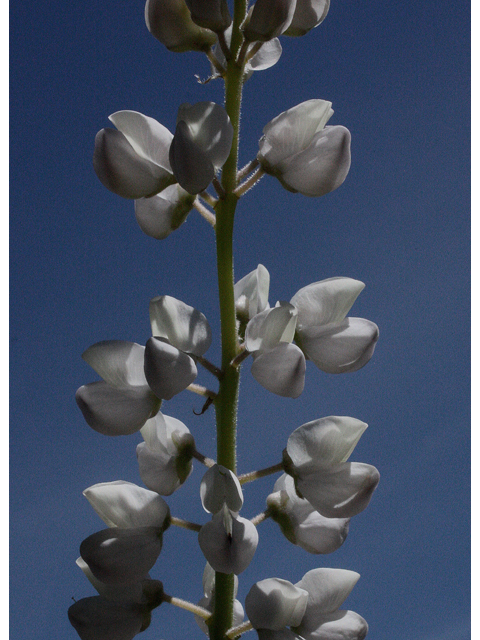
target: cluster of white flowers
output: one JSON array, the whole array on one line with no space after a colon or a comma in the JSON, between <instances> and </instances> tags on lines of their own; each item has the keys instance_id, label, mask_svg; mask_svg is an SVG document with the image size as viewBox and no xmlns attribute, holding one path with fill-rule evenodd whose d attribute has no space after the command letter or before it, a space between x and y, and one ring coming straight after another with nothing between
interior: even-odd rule
<instances>
[{"instance_id":1,"label":"cluster of white flowers","mask_svg":"<svg viewBox=\"0 0 480 640\"><path fill-rule=\"evenodd\" d=\"M332 278L311 284L299 290L288 303L278 301L273 309L268 305L269 273L262 264L257 269L240 280L235 286L237 315L240 323L246 324L244 347L253 355L252 374L262 386L281 396L297 397L304 391L305 359L309 359L320 369L328 373L343 373L356 371L364 366L372 357L379 334L377 325L365 319L345 317L365 285L361 282L348 278ZM298 346L292 344L295 339Z\"/></svg>"},{"instance_id":2,"label":"cluster of white flowers","mask_svg":"<svg viewBox=\"0 0 480 640\"><path fill-rule=\"evenodd\" d=\"M347 461L368 425L352 416L329 416L306 423L294 430L274 467L236 476L235 451L217 450L218 462L198 452L191 430L179 420L160 411L162 403L187 390L205 397L204 412L214 403L217 413L217 436L234 433L239 370L245 358L252 356L251 372L257 383L278 396L297 398L304 388L307 359L326 374L356 372L370 361L380 332L372 321L347 315L365 284L347 277L326 278L303 287L287 301L269 305L270 274L262 264L233 285L233 277L220 278L223 266L219 260L219 292L222 314L222 368L216 366L204 357L212 342L211 327L202 312L166 294L150 300L151 337L145 345L117 340L95 343L82 356L102 380L79 387L75 398L89 427L108 437L140 433L143 439L136 448L140 476L147 489L121 480L97 484L83 491L90 504L107 526L81 542L78 565L100 595L79 600L69 609L69 618L82 640L130 640L150 625L151 611L166 601L190 610L210 640L228 640L254 628L261 640L363 640L369 627L357 613L339 609L360 576L351 570L319 568L308 572L297 584L278 578L268 578L253 584L243 605L237 600L238 576L250 565L259 542L258 524L271 517L290 542L313 554L331 554L346 541L351 518L366 508L379 481L378 469L368 464ZM311 99L281 113L264 127L257 156L237 173L239 90L225 108L207 101L179 106L174 134L154 119L134 111L119 111L109 117L115 128L102 129L96 136L93 163L100 181L115 194L135 200L135 215L143 232L160 240L179 227L193 208L215 227L218 218L234 215L237 200L265 174L275 176L286 190L312 197L325 195L342 185L350 168L350 132L342 126L325 126L334 113L328 100ZM232 16L226 0L146 0L145 17L149 32L172 52L196 51L205 53L213 70L210 80L222 78L240 87L255 72L276 64L282 52L279 36L302 36L323 22L329 10L330 0L258 0L247 10L247 3L235 0L235 9L243 8L242 20ZM149 577L162 548L165 531L172 525L194 530L206 561L202 597L197 606L165 593L162 583ZM165 500L189 478L195 458L207 467L200 486L200 503L211 519L198 525L173 516ZM265 512L251 519L239 515L244 503L242 484L272 473L282 473L267 498ZM199 365L217 378L218 390L198 385ZM216 196L206 191L213 184Z\"/></svg>"}]
</instances>

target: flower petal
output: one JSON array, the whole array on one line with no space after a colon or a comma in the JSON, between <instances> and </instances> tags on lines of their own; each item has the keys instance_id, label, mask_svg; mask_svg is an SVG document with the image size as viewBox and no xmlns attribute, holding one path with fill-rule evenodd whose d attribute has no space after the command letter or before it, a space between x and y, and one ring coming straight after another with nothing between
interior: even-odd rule
<instances>
[{"instance_id":1,"label":"flower petal","mask_svg":"<svg viewBox=\"0 0 480 640\"><path fill-rule=\"evenodd\" d=\"M295 345L286 343L282 343L273 349L265 352L258 352L251 367L251 372L255 379L266 389L281 396L296 398L303 392L306 366L304 357L302 351Z\"/></svg>"},{"instance_id":2,"label":"flower petal","mask_svg":"<svg viewBox=\"0 0 480 640\"><path fill-rule=\"evenodd\" d=\"M82 354L82 358L102 377L104 381L114 388L121 389L132 387L145 387L147 384L143 370L144 364L144 354L145 348L137 343L116 340L99 342L91 346Z\"/></svg>"},{"instance_id":3,"label":"flower petal","mask_svg":"<svg viewBox=\"0 0 480 640\"><path fill-rule=\"evenodd\" d=\"M295 586L290 582L282 579L270 578L257 582L252 586L245 599L245 609L252 626L256 629L280 630L287 626L298 626L303 618L306 608L309 595L308 592Z\"/></svg>"},{"instance_id":4,"label":"flower petal","mask_svg":"<svg viewBox=\"0 0 480 640\"><path fill-rule=\"evenodd\" d=\"M151 196L159 192L175 181L170 172L147 159L139 156L125 137L121 132L110 128L99 131L96 136L93 160L94 169L99 179L106 188L120 196L129 199L136 199Z\"/></svg>"},{"instance_id":5,"label":"flower petal","mask_svg":"<svg viewBox=\"0 0 480 640\"><path fill-rule=\"evenodd\" d=\"M232 21L226 0L185 0L190 11L193 22L198 25L216 32L225 31L230 25Z\"/></svg>"},{"instance_id":6,"label":"flower petal","mask_svg":"<svg viewBox=\"0 0 480 640\"><path fill-rule=\"evenodd\" d=\"M80 555L87 564L95 577L105 584L124 584L136 582L145 578L157 559L162 547L162 539L160 529L153 527L141 527L143 528L128 529L112 528L100 531L86 538L80 545Z\"/></svg>"},{"instance_id":7,"label":"flower petal","mask_svg":"<svg viewBox=\"0 0 480 640\"><path fill-rule=\"evenodd\" d=\"M332 103L324 100L313 99L302 103L280 114L267 124L263 130L263 135L259 143L259 153L257 157L266 171L275 175L278 173L277 165L307 148L317 132L322 131L326 123L333 114Z\"/></svg>"},{"instance_id":8,"label":"flower petal","mask_svg":"<svg viewBox=\"0 0 480 640\"><path fill-rule=\"evenodd\" d=\"M362 617L353 611L337 610L318 619L319 626L315 629L309 632L304 629L302 624L297 630L305 640L364 640L368 632L368 624Z\"/></svg>"},{"instance_id":9,"label":"flower petal","mask_svg":"<svg viewBox=\"0 0 480 640\"><path fill-rule=\"evenodd\" d=\"M217 40L216 36L212 31L198 27L192 20L187 6L184 0L147 0L145 8L145 19L147 27L151 34L171 51L180 52L193 50L202 51L207 51Z\"/></svg>"},{"instance_id":10,"label":"flower petal","mask_svg":"<svg viewBox=\"0 0 480 640\"><path fill-rule=\"evenodd\" d=\"M307 423L299 427L289 436L286 450L295 468L295 472L301 473L323 469L345 462L352 452L368 425L360 420L346 416L327 416Z\"/></svg>"},{"instance_id":11,"label":"flower petal","mask_svg":"<svg viewBox=\"0 0 480 640\"><path fill-rule=\"evenodd\" d=\"M94 596L76 601L68 610L69 621L75 629L82 640L131 640L141 631L143 623L143 616L142 609L138 604L113 602L99 596Z\"/></svg>"},{"instance_id":12,"label":"flower petal","mask_svg":"<svg viewBox=\"0 0 480 640\"><path fill-rule=\"evenodd\" d=\"M299 582L295 586L305 590L309 593L308 601L304 617L301 624L302 630L308 631L312 631L318 627L318 621L322 619L326 614L330 614L337 610L348 596L357 582L361 575L356 572L342 569L321 568L308 571Z\"/></svg>"},{"instance_id":13,"label":"flower petal","mask_svg":"<svg viewBox=\"0 0 480 640\"><path fill-rule=\"evenodd\" d=\"M223 107L213 102L200 102L193 105L186 103L181 105L178 110L177 123L184 121L188 127L191 136L194 141L206 154L216 170L222 167L229 155L233 138L233 128L228 115Z\"/></svg>"},{"instance_id":14,"label":"flower petal","mask_svg":"<svg viewBox=\"0 0 480 640\"><path fill-rule=\"evenodd\" d=\"M172 170L168 158L169 150L173 137L172 133L165 127L154 119L135 111L123 110L125 111L119 111L109 116L109 119L118 130L122 132L139 156L154 163L171 174Z\"/></svg>"},{"instance_id":15,"label":"flower petal","mask_svg":"<svg viewBox=\"0 0 480 640\"><path fill-rule=\"evenodd\" d=\"M281 343L287 343L292 342L294 336L297 318L297 309L291 304L283 302L278 304L275 308L266 310L254 316L248 323L245 334L245 344L248 351L253 352L259 350L263 350L273 349Z\"/></svg>"},{"instance_id":16,"label":"flower petal","mask_svg":"<svg viewBox=\"0 0 480 640\"><path fill-rule=\"evenodd\" d=\"M250 15L250 18L243 30L245 39L252 42L257 41L265 42L282 34L288 27L292 20L295 9L296 0L256 0Z\"/></svg>"},{"instance_id":17,"label":"flower petal","mask_svg":"<svg viewBox=\"0 0 480 640\"><path fill-rule=\"evenodd\" d=\"M182 352L164 340L155 337L149 339L146 345L145 354L145 372L146 378L150 387L157 397L168 400L188 387L195 379L197 375L197 369L194 361L190 356Z\"/></svg>"},{"instance_id":18,"label":"flower petal","mask_svg":"<svg viewBox=\"0 0 480 640\"><path fill-rule=\"evenodd\" d=\"M283 473L274 486L274 492L267 497L267 506L272 517L280 526L283 533L292 543L298 545L306 551L313 554L324 554L331 553L339 548L347 538L350 518L324 518L307 500L299 498L295 489L293 478Z\"/></svg>"},{"instance_id":19,"label":"flower petal","mask_svg":"<svg viewBox=\"0 0 480 640\"><path fill-rule=\"evenodd\" d=\"M203 508L208 512L215 514L219 511L226 505L232 512L239 512L243 504L243 495L240 483L236 475L230 470L220 465L215 464L206 471L201 482L200 489L200 495Z\"/></svg>"},{"instance_id":20,"label":"flower petal","mask_svg":"<svg viewBox=\"0 0 480 640\"><path fill-rule=\"evenodd\" d=\"M141 430L142 435L148 448L152 451L170 456L174 456L178 455L179 451L187 441L191 443L193 439L189 430L184 423L177 419L159 412L156 416L145 423Z\"/></svg>"},{"instance_id":21,"label":"flower petal","mask_svg":"<svg viewBox=\"0 0 480 640\"><path fill-rule=\"evenodd\" d=\"M291 36L300 36L304 35L309 31L319 25L327 16L330 5L330 0L297 0L295 12L291 23L284 35Z\"/></svg>"},{"instance_id":22,"label":"flower petal","mask_svg":"<svg viewBox=\"0 0 480 640\"><path fill-rule=\"evenodd\" d=\"M246 69L247 73L249 70L256 71L268 69L276 64L280 58L282 53L282 47L279 39L274 37L271 41L265 42L262 46L246 65Z\"/></svg>"},{"instance_id":23,"label":"flower petal","mask_svg":"<svg viewBox=\"0 0 480 640\"><path fill-rule=\"evenodd\" d=\"M360 513L367 507L374 491L378 484L380 477L378 470L373 466L362 463L344 463L328 469L299 476L296 481L296 486L298 490L312 505L321 514L328 518L349 518Z\"/></svg>"},{"instance_id":24,"label":"flower petal","mask_svg":"<svg viewBox=\"0 0 480 640\"><path fill-rule=\"evenodd\" d=\"M297 330L300 334L306 327L317 327L326 325L330 323L337 323L342 322L358 296L365 286L363 282L345 277L335 277L313 283L299 290L290 301L298 310Z\"/></svg>"},{"instance_id":25,"label":"flower petal","mask_svg":"<svg viewBox=\"0 0 480 640\"><path fill-rule=\"evenodd\" d=\"M80 387L75 394L76 401L88 425L96 431L105 435L113 436L128 435L137 432L154 413L158 410L159 402L148 386L144 387L132 387L128 389L117 389L104 382L95 382Z\"/></svg>"},{"instance_id":26,"label":"flower petal","mask_svg":"<svg viewBox=\"0 0 480 640\"><path fill-rule=\"evenodd\" d=\"M143 198L135 200L135 214L137 222L144 233L156 239L164 239L171 233L182 225L193 206L194 196L189 194L177 184L168 187L159 193L149 198Z\"/></svg>"},{"instance_id":27,"label":"flower petal","mask_svg":"<svg viewBox=\"0 0 480 640\"><path fill-rule=\"evenodd\" d=\"M76 563L93 586L102 597L111 601L124 602L141 603L143 599L143 581L122 585L107 585L98 580L92 573L90 569L83 559L80 556L76 561Z\"/></svg>"},{"instance_id":28,"label":"flower petal","mask_svg":"<svg viewBox=\"0 0 480 640\"><path fill-rule=\"evenodd\" d=\"M215 173L215 168L208 155L205 151L193 138L187 124L183 121L178 121L175 133L170 149L170 153L169 157L173 172L180 185L190 194L197 194L206 189L214 177Z\"/></svg>"},{"instance_id":29,"label":"flower petal","mask_svg":"<svg viewBox=\"0 0 480 640\"><path fill-rule=\"evenodd\" d=\"M279 172L277 176L284 187L290 191L297 192L310 197L317 197L325 195L341 186L345 180L351 166L351 155L350 151L351 137L350 132L344 126L330 126L315 135L308 148L287 159L278 166Z\"/></svg>"},{"instance_id":30,"label":"flower petal","mask_svg":"<svg viewBox=\"0 0 480 640\"><path fill-rule=\"evenodd\" d=\"M110 527L131 528L150 526L158 527L163 530L169 526L170 512L168 505L158 494L126 481L118 480L119 481L100 483L87 488L83 493L101 519Z\"/></svg>"},{"instance_id":31,"label":"flower petal","mask_svg":"<svg viewBox=\"0 0 480 640\"><path fill-rule=\"evenodd\" d=\"M267 309L270 280L270 276L268 271L263 265L259 264L256 269L245 276L234 285L234 294L237 313L247 320L252 318L259 313Z\"/></svg>"},{"instance_id":32,"label":"flower petal","mask_svg":"<svg viewBox=\"0 0 480 640\"><path fill-rule=\"evenodd\" d=\"M301 331L301 346L307 357L321 370L332 374L353 372L358 370L367 364L374 352L379 335L379 330L376 324L366 319L349 317L344 319L341 323L328 327L309 327Z\"/></svg>"},{"instance_id":33,"label":"flower petal","mask_svg":"<svg viewBox=\"0 0 480 640\"><path fill-rule=\"evenodd\" d=\"M149 309L152 332L153 336L167 339L173 346L182 351L199 356L204 354L211 345L212 337L210 326L205 316L196 309L170 296L159 296L151 299Z\"/></svg>"},{"instance_id":34,"label":"flower petal","mask_svg":"<svg viewBox=\"0 0 480 640\"><path fill-rule=\"evenodd\" d=\"M256 527L250 521L240 517L232 517L230 512L220 511L213 516L212 520L203 526L199 533L198 539L200 547L206 559L215 571L228 574L233 573L237 575L245 570L253 558L258 542L258 533ZM225 530L227 524L229 531Z\"/></svg>"},{"instance_id":35,"label":"flower petal","mask_svg":"<svg viewBox=\"0 0 480 640\"><path fill-rule=\"evenodd\" d=\"M185 461L179 470L179 458L175 456L162 453L149 449L146 443L141 443L137 445L136 453L139 465L139 470L140 476L144 484L150 489L161 495L169 496L185 481L192 471L191 457L189 461ZM179 471L181 471L181 478L179 472Z\"/></svg>"}]
</instances>

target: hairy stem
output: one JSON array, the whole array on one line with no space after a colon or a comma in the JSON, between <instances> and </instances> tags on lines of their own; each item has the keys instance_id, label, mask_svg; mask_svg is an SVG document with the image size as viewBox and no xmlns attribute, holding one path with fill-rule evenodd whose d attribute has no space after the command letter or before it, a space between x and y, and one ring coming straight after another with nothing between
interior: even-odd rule
<instances>
[{"instance_id":1,"label":"hairy stem","mask_svg":"<svg viewBox=\"0 0 480 640\"><path fill-rule=\"evenodd\" d=\"M211 616L211 612L199 606L179 598L167 595L164 595L163 601L188 611L203 618L204 620L208 620Z\"/></svg>"},{"instance_id":2,"label":"hairy stem","mask_svg":"<svg viewBox=\"0 0 480 640\"><path fill-rule=\"evenodd\" d=\"M218 395L214 401L216 413L217 431L217 463L236 472L236 429L239 371L230 364L237 354L238 337L237 333L234 292L233 251L233 239L234 217L238 198L233 192L237 185L237 174L240 116L243 73L243 65L237 66L235 62L243 37L239 27L245 18L247 7L247 0L235 0L231 44L231 56L227 58L228 62L225 77L225 108L229 116L234 131L231 151L222 171L222 195L216 208L216 235L217 265L220 311L221 329L222 362L221 367L224 374L220 380ZM227 630L232 626L234 597L234 576L216 572L215 583L215 607L212 617L208 622L210 640L225 640Z\"/></svg>"},{"instance_id":3,"label":"hairy stem","mask_svg":"<svg viewBox=\"0 0 480 640\"><path fill-rule=\"evenodd\" d=\"M284 467L283 463L278 463L267 468L256 471L251 472L237 476L241 484L247 483L266 476L279 472L284 471Z\"/></svg>"},{"instance_id":4,"label":"hairy stem","mask_svg":"<svg viewBox=\"0 0 480 640\"><path fill-rule=\"evenodd\" d=\"M188 521L178 518L171 516L170 521L171 525L172 525L194 531L199 532L202 527L202 525Z\"/></svg>"}]
</instances>

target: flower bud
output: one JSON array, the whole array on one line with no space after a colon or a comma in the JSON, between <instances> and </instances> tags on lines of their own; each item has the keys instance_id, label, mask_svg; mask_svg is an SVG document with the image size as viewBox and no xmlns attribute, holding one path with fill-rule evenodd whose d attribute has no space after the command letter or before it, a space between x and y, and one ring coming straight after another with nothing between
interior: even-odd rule
<instances>
[{"instance_id":1,"label":"flower bud","mask_svg":"<svg viewBox=\"0 0 480 640\"><path fill-rule=\"evenodd\" d=\"M296 0L256 0L247 23L243 29L245 38L249 42L258 41L265 42L282 34L289 26L292 20L294 13L296 4Z\"/></svg>"},{"instance_id":2,"label":"flower bud","mask_svg":"<svg viewBox=\"0 0 480 640\"><path fill-rule=\"evenodd\" d=\"M257 157L265 172L277 177L283 186L290 191L313 197L324 195L336 189L344 182L350 167L350 132L342 126L325 127L326 123L333 113L330 102L319 100L309 100L294 107L276 117L263 128L264 134L259 143L259 152Z\"/></svg>"},{"instance_id":3,"label":"flower bud","mask_svg":"<svg viewBox=\"0 0 480 640\"><path fill-rule=\"evenodd\" d=\"M230 510L234 512L239 512L243 504L243 495L241 486L236 475L230 470L220 465L214 464L204 475L200 487L200 496L203 507L206 511L214 514L221 510L225 505Z\"/></svg>"},{"instance_id":4,"label":"flower bud","mask_svg":"<svg viewBox=\"0 0 480 640\"><path fill-rule=\"evenodd\" d=\"M185 0L147 0L145 8L145 19L147 27L151 34L171 51L176 52L183 52L192 50L201 51L206 51L217 41L214 32L199 27L193 22Z\"/></svg>"},{"instance_id":5,"label":"flower bud","mask_svg":"<svg viewBox=\"0 0 480 640\"><path fill-rule=\"evenodd\" d=\"M330 0L297 0L294 15L291 24L283 35L292 36L300 36L304 35L309 31L319 25L326 17L328 13L330 5Z\"/></svg>"},{"instance_id":6,"label":"flower bud","mask_svg":"<svg viewBox=\"0 0 480 640\"><path fill-rule=\"evenodd\" d=\"M229 27L232 21L226 0L185 0L190 11L193 22L201 27L217 32L223 32Z\"/></svg>"},{"instance_id":7,"label":"flower bud","mask_svg":"<svg viewBox=\"0 0 480 640\"><path fill-rule=\"evenodd\" d=\"M288 581L276 578L271 578L255 583L248 593L245 600L245 609L252 626L256 629L280 630L287 626L298 626L301 622L306 609L308 598L308 592L295 586Z\"/></svg>"}]
</instances>

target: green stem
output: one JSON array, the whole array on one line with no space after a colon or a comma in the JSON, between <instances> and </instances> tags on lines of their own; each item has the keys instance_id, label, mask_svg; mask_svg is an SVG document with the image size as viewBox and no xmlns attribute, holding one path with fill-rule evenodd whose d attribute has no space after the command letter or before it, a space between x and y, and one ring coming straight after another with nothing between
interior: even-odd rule
<instances>
[{"instance_id":1,"label":"green stem","mask_svg":"<svg viewBox=\"0 0 480 640\"><path fill-rule=\"evenodd\" d=\"M231 56L228 61L225 77L225 108L229 116L234 131L231 151L222 171L222 187L225 194L219 199L216 209L216 228L217 267L221 324L222 370L225 374L220 378L219 390L214 402L216 411L217 435L217 463L236 472L236 425L239 379L240 371L230 364L238 352L238 340L235 309L233 259L233 237L234 219L238 196L233 193L237 184L237 173L240 115L243 79L243 65L237 66L235 61L243 39L239 28L245 17L247 8L247 0L235 0L231 45ZM234 576L216 572L215 583L215 605L212 617L208 622L210 640L225 640L227 630L232 627L234 596Z\"/></svg>"}]
</instances>

